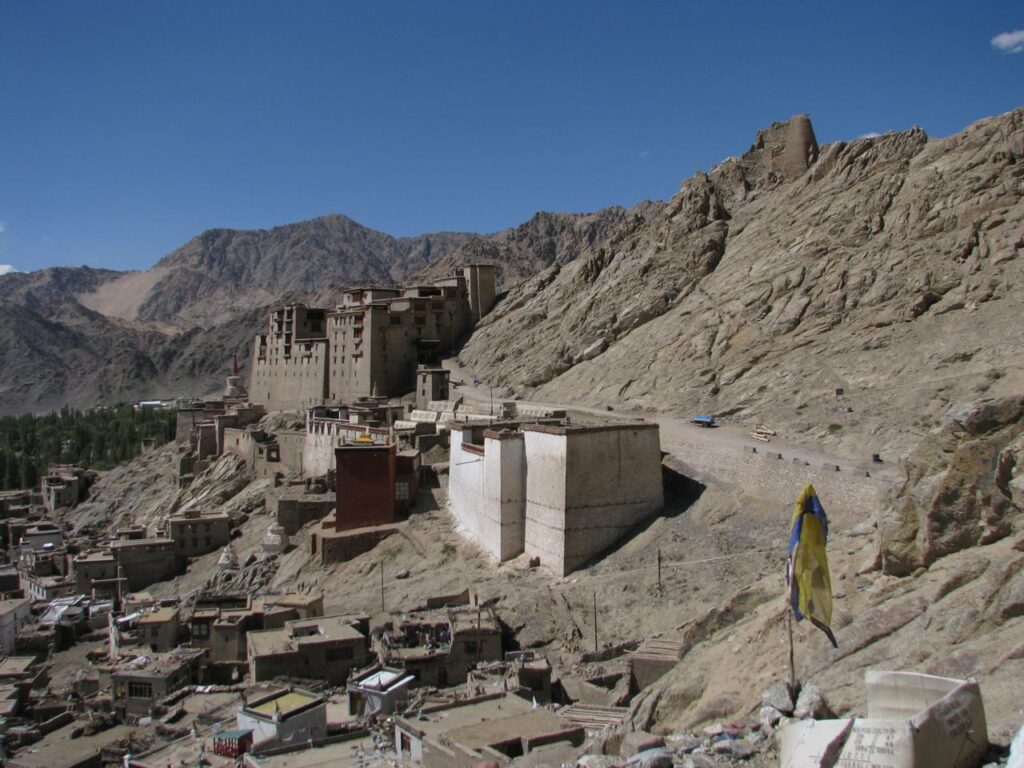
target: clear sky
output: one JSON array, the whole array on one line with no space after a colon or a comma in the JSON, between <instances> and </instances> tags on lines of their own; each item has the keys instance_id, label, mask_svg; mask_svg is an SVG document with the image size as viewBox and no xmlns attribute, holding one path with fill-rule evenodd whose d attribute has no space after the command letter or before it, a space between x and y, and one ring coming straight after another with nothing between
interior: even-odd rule
<instances>
[{"instance_id":1,"label":"clear sky","mask_svg":"<svg viewBox=\"0 0 1024 768\"><path fill-rule=\"evenodd\" d=\"M683 179L749 147L759 127L807 111L821 143L920 125L933 137L954 133L974 120L1024 105L1024 2L1008 2L713 2L416 0L412 2L144 2L0 0L0 262L23 271L60 264L144 269L192 236L210 227L263 228L336 212L396 236L441 230L493 231L522 222L538 210L583 211L672 195Z\"/></svg>"}]
</instances>

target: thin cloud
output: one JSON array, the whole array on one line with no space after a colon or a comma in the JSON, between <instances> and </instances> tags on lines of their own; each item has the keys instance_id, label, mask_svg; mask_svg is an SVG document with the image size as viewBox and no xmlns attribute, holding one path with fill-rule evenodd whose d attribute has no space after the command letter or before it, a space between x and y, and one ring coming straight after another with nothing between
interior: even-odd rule
<instances>
[{"instance_id":1,"label":"thin cloud","mask_svg":"<svg viewBox=\"0 0 1024 768\"><path fill-rule=\"evenodd\" d=\"M18 271L13 265L7 264L0 264L0 276L14 272Z\"/></svg>"},{"instance_id":2,"label":"thin cloud","mask_svg":"<svg viewBox=\"0 0 1024 768\"><path fill-rule=\"evenodd\" d=\"M1011 54L1015 54L1024 52L1024 29L1010 31L1001 33L991 39L991 45L998 50L1004 53Z\"/></svg>"},{"instance_id":3,"label":"thin cloud","mask_svg":"<svg viewBox=\"0 0 1024 768\"><path fill-rule=\"evenodd\" d=\"M868 139L877 138L881 136L882 134L876 131L872 131L861 135L856 138L861 139Z\"/></svg>"},{"instance_id":4,"label":"thin cloud","mask_svg":"<svg viewBox=\"0 0 1024 768\"><path fill-rule=\"evenodd\" d=\"M4 221L0 221L0 233L4 233L6 229L6 222Z\"/></svg>"},{"instance_id":5,"label":"thin cloud","mask_svg":"<svg viewBox=\"0 0 1024 768\"><path fill-rule=\"evenodd\" d=\"M652 153L648 150L644 150L639 153L640 160L641 159L646 159L650 157Z\"/></svg>"}]
</instances>

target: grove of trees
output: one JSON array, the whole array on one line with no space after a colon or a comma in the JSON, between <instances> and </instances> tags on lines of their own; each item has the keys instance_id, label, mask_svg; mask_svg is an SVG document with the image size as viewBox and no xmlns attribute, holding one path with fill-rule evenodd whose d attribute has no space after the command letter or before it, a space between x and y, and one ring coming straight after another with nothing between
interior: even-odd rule
<instances>
[{"instance_id":1,"label":"grove of trees","mask_svg":"<svg viewBox=\"0 0 1024 768\"><path fill-rule=\"evenodd\" d=\"M170 409L136 408L131 404L83 411L67 408L42 416L0 417L0 491L37 487L50 464L84 462L89 468L101 470L110 468L140 454L142 438L154 438L158 445L175 438L176 412Z\"/></svg>"}]
</instances>

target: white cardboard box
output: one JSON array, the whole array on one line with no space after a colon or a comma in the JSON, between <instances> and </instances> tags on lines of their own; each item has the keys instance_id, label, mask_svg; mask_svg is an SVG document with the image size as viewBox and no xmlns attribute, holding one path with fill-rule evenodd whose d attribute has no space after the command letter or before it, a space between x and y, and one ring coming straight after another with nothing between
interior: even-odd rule
<instances>
[{"instance_id":1,"label":"white cardboard box","mask_svg":"<svg viewBox=\"0 0 1024 768\"><path fill-rule=\"evenodd\" d=\"M869 717L831 720L807 720L788 724L777 732L782 768L965 768L976 765L988 747L987 728L981 694L977 682L937 677L916 673L867 671L865 677Z\"/></svg>"}]
</instances>

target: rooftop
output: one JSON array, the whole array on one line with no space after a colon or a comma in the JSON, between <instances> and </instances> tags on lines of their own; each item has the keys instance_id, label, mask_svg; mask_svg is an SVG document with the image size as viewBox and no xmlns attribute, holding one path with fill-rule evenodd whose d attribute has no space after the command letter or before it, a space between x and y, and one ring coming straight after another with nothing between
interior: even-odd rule
<instances>
[{"instance_id":1,"label":"rooftop","mask_svg":"<svg viewBox=\"0 0 1024 768\"><path fill-rule=\"evenodd\" d=\"M515 694L483 697L448 706L440 707L423 715L424 719L416 717L400 717L395 719L407 729L418 732L425 737L434 737L471 726L477 726L487 721L499 720L518 715L535 712L531 703Z\"/></svg>"},{"instance_id":2,"label":"rooftop","mask_svg":"<svg viewBox=\"0 0 1024 768\"><path fill-rule=\"evenodd\" d=\"M160 546L173 547L174 543L172 539L163 537L154 537L150 538L129 540L113 540L107 545L112 549L117 549L143 547L158 545Z\"/></svg>"},{"instance_id":3,"label":"rooftop","mask_svg":"<svg viewBox=\"0 0 1024 768\"><path fill-rule=\"evenodd\" d=\"M490 634L499 632L497 622L489 609L484 609L479 611L471 610L451 611L451 627L453 634L474 633L478 632Z\"/></svg>"},{"instance_id":4,"label":"rooftop","mask_svg":"<svg viewBox=\"0 0 1024 768\"><path fill-rule=\"evenodd\" d=\"M355 682L359 687L371 689L379 691L385 691L389 690L393 687L398 687L406 682L414 679L413 675L408 675L402 670L384 668L373 672Z\"/></svg>"},{"instance_id":5,"label":"rooftop","mask_svg":"<svg viewBox=\"0 0 1024 768\"><path fill-rule=\"evenodd\" d=\"M537 709L531 711L468 725L443 732L445 739L475 750L490 746L521 739L531 740L539 737L564 731L576 730L579 726L559 717L546 709Z\"/></svg>"},{"instance_id":6,"label":"rooftop","mask_svg":"<svg viewBox=\"0 0 1024 768\"><path fill-rule=\"evenodd\" d=\"M14 598L8 599L0 600L0 616L14 610L24 605L31 605L31 599L27 598Z\"/></svg>"},{"instance_id":7,"label":"rooftop","mask_svg":"<svg viewBox=\"0 0 1024 768\"><path fill-rule=\"evenodd\" d=\"M284 691L261 700L254 704L245 707L245 711L264 717L272 717L276 715L287 717L293 713L324 701L322 697L308 692L292 690L294 691Z\"/></svg>"},{"instance_id":8,"label":"rooftop","mask_svg":"<svg viewBox=\"0 0 1024 768\"><path fill-rule=\"evenodd\" d=\"M164 607L147 614L140 618L138 624L159 624L166 623L178 618L179 612L177 608L171 607Z\"/></svg>"},{"instance_id":9,"label":"rooftop","mask_svg":"<svg viewBox=\"0 0 1024 768\"><path fill-rule=\"evenodd\" d=\"M225 512L211 512L192 510L188 510L174 514L168 517L168 521L172 523L219 520L228 519L229 515Z\"/></svg>"},{"instance_id":10,"label":"rooftop","mask_svg":"<svg viewBox=\"0 0 1024 768\"><path fill-rule=\"evenodd\" d=\"M323 594L309 595L294 593L285 593L276 595L262 595L253 599L253 609L265 611L269 608L274 607L283 607L306 608L322 600Z\"/></svg>"},{"instance_id":11,"label":"rooftop","mask_svg":"<svg viewBox=\"0 0 1024 768\"><path fill-rule=\"evenodd\" d=\"M27 672L35 663L35 657L31 656L9 656L0 661L0 677L18 676Z\"/></svg>"},{"instance_id":12,"label":"rooftop","mask_svg":"<svg viewBox=\"0 0 1024 768\"><path fill-rule=\"evenodd\" d=\"M128 660L120 659L114 663L113 675L123 677L138 677L161 678L167 677L177 671L182 667L188 665L195 659L205 654L205 649L195 649L179 648L166 653L137 656Z\"/></svg>"},{"instance_id":13,"label":"rooftop","mask_svg":"<svg viewBox=\"0 0 1024 768\"><path fill-rule=\"evenodd\" d=\"M270 655L290 652L302 645L361 640L365 640L365 636L351 624L365 617L347 615L331 616L289 621L282 629L251 632L247 635L254 655Z\"/></svg>"},{"instance_id":14,"label":"rooftop","mask_svg":"<svg viewBox=\"0 0 1024 768\"><path fill-rule=\"evenodd\" d=\"M304 749L283 754L263 756L258 761L260 768L321 768L326 765L335 768L351 768L368 765L367 758L361 756L369 739L354 739L321 747Z\"/></svg>"},{"instance_id":15,"label":"rooftop","mask_svg":"<svg viewBox=\"0 0 1024 768\"><path fill-rule=\"evenodd\" d=\"M92 551L80 553L74 557L76 563L101 562L111 562L115 559L113 553L109 551L99 550L92 550Z\"/></svg>"},{"instance_id":16,"label":"rooftop","mask_svg":"<svg viewBox=\"0 0 1024 768\"><path fill-rule=\"evenodd\" d=\"M120 725L90 736L81 736L73 739L72 734L82 724L74 722L49 734L41 741L34 744L31 750L23 750L13 758L8 759L7 765L16 768L71 768L99 755L102 749L131 735L134 729L126 725Z\"/></svg>"}]
</instances>

